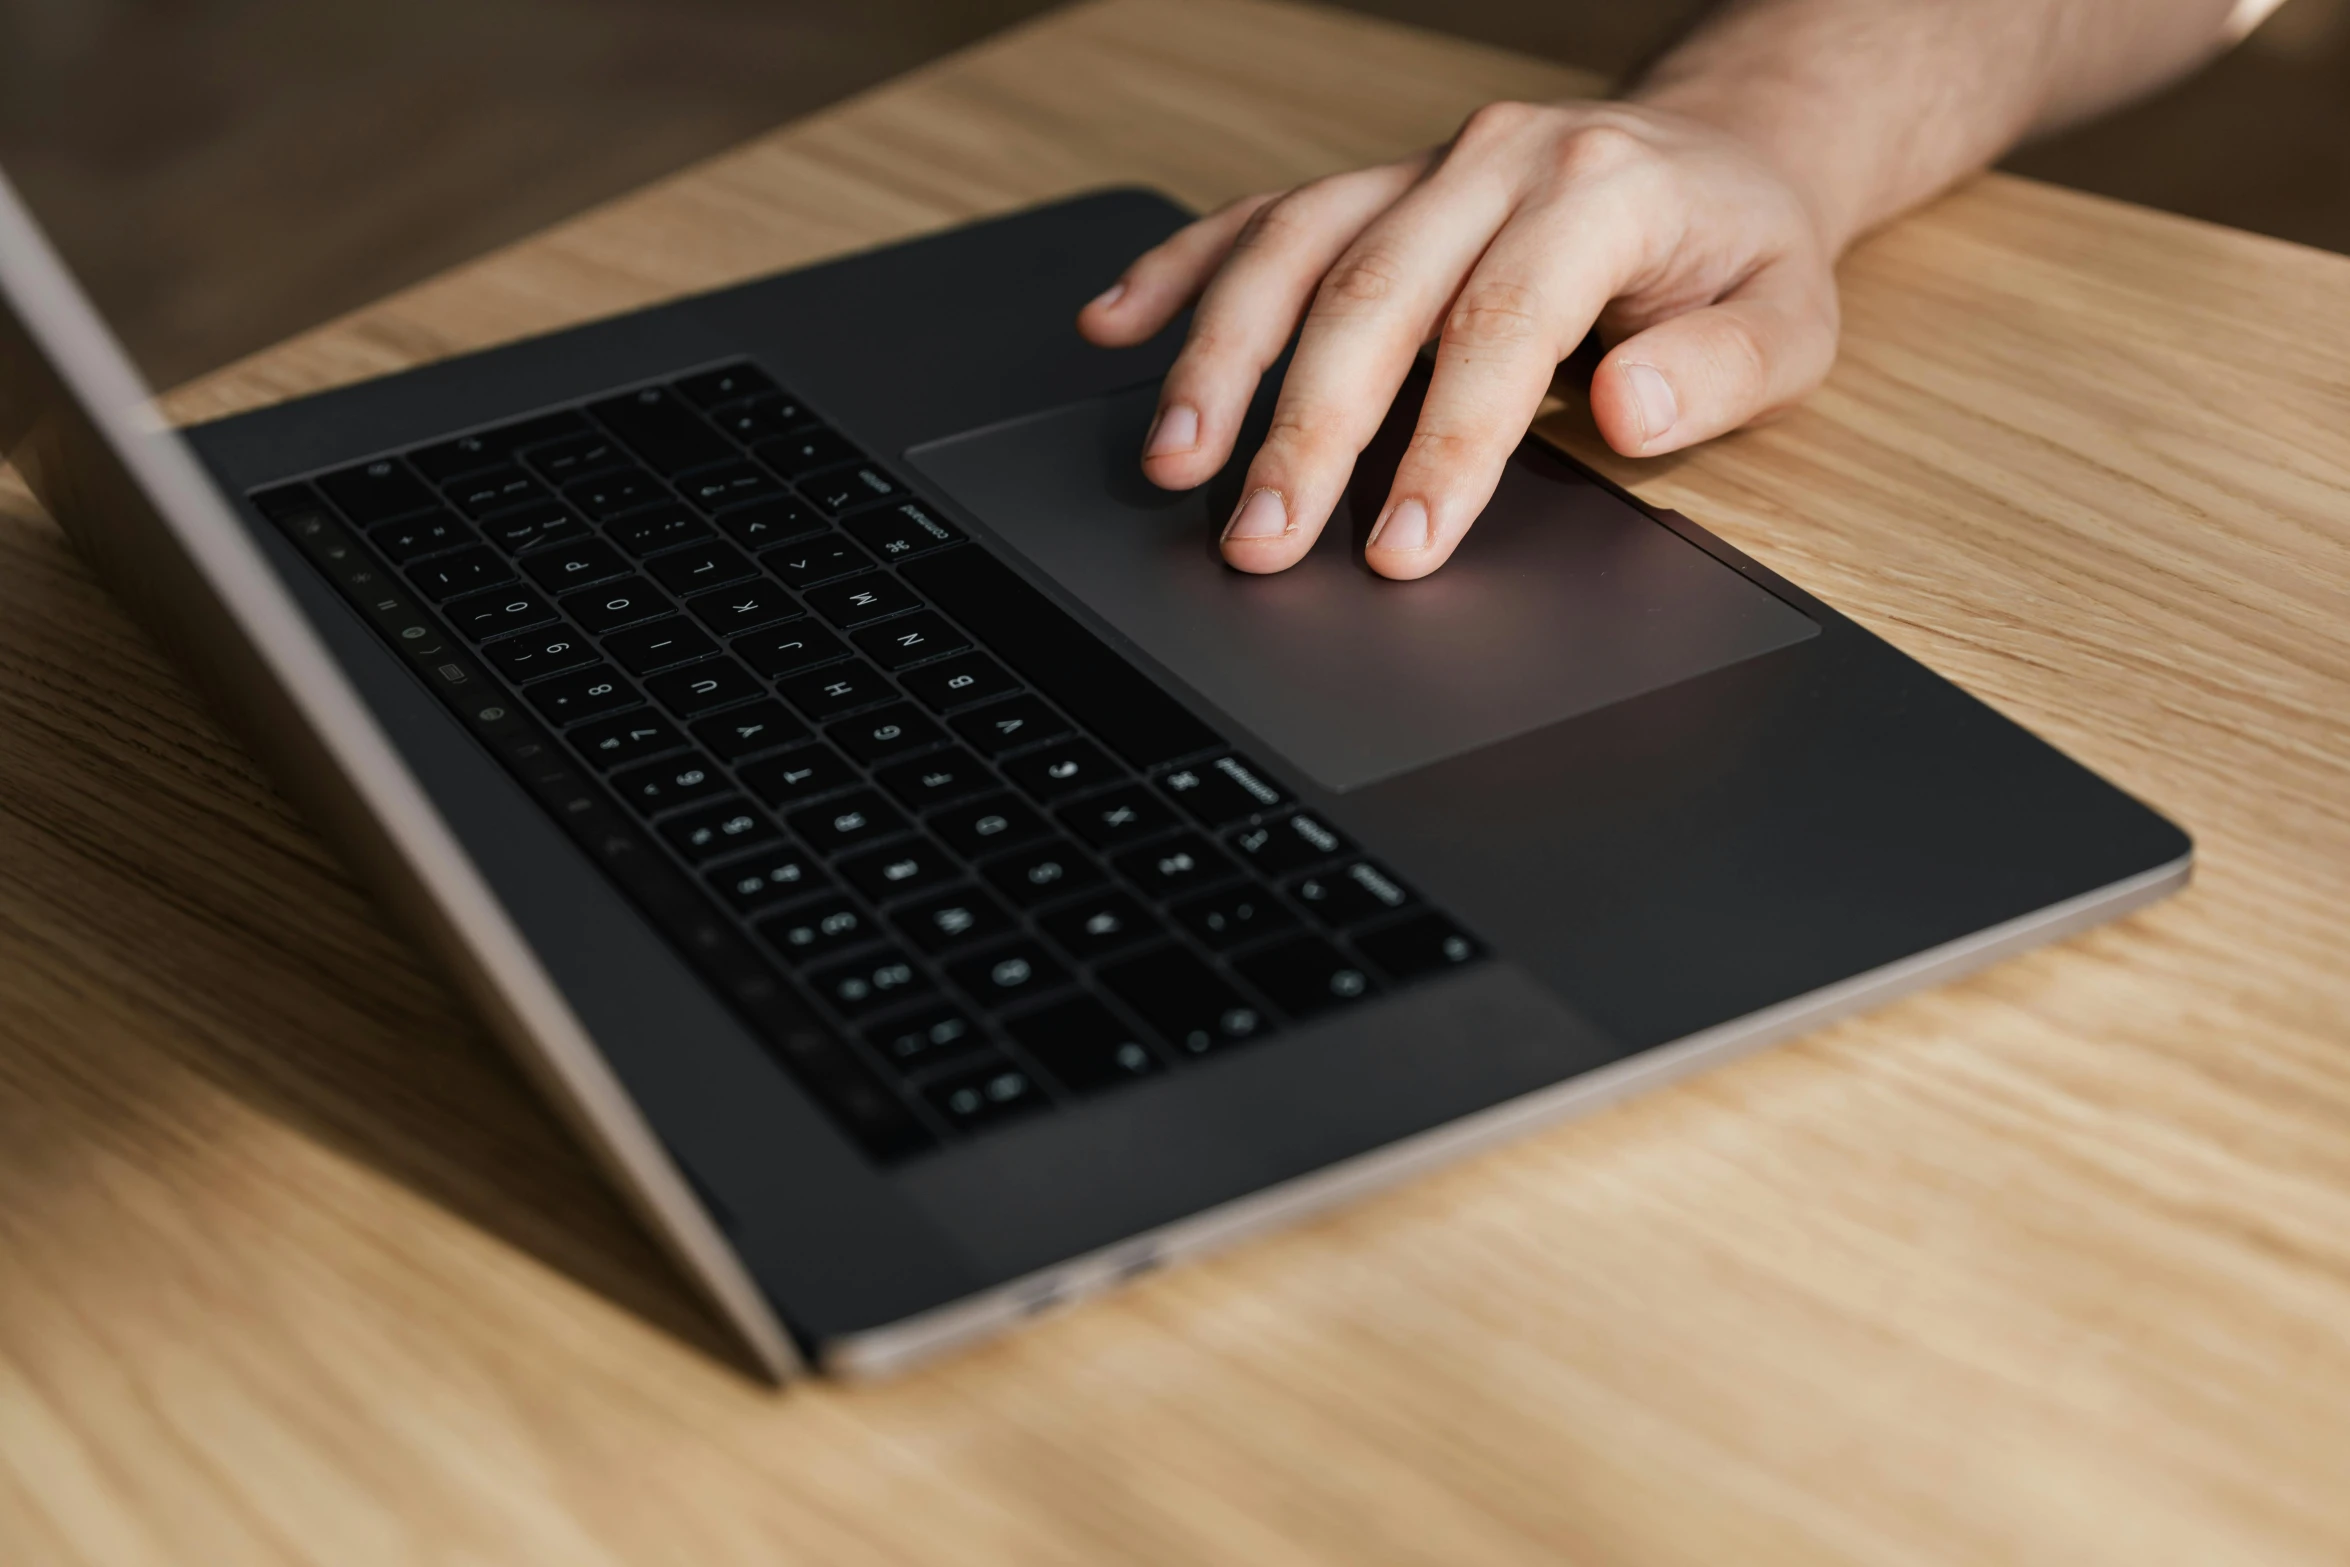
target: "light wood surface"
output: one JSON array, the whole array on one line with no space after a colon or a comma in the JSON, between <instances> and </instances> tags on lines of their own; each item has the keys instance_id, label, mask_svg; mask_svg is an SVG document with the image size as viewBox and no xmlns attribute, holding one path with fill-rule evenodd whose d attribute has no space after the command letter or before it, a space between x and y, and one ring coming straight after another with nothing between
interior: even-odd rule
<instances>
[{"instance_id":1,"label":"light wood surface","mask_svg":"<svg viewBox=\"0 0 2350 1567\"><path fill-rule=\"evenodd\" d=\"M1986 180L1863 246L1846 267L1847 350L1829 387L1792 418L1672 462L1602 466L1733 540L2180 819L2200 840L2196 885L2153 911L1075 1311L899 1383L772 1391L756 1383L496 1053L189 698L17 489L0 494L0 1559L10 1563L1304 1563L2339 1562L2350 1557L2350 412L2350 261L2007 180ZM1204 204L1434 140L1480 100L1587 88L1560 69L1333 15L1221 0L1109 0L1017 33L213 377L173 399L183 417L222 412L1107 181L1144 180ZM1596 457L1571 409L1549 427Z\"/></svg>"}]
</instances>

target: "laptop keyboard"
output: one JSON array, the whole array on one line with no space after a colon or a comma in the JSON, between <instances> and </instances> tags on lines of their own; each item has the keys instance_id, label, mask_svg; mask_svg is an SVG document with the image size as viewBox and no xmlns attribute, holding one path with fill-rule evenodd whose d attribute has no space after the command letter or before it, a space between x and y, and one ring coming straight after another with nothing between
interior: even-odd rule
<instances>
[{"instance_id":1,"label":"laptop keyboard","mask_svg":"<svg viewBox=\"0 0 2350 1567\"><path fill-rule=\"evenodd\" d=\"M737 363L372 460L252 497L873 1155L891 1161L1223 1051L1481 957L1482 946L1076 621L753 365Z\"/></svg>"}]
</instances>

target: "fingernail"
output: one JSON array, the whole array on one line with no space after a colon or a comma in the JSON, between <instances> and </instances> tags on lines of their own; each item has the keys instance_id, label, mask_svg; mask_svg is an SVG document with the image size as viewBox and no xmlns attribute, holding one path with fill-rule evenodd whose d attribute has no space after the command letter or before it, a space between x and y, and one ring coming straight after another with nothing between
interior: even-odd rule
<instances>
[{"instance_id":1,"label":"fingernail","mask_svg":"<svg viewBox=\"0 0 2350 1567\"><path fill-rule=\"evenodd\" d=\"M1228 525L1224 537L1228 539L1258 539L1278 537L1288 531L1289 525L1285 505L1279 493L1269 488L1260 488L1247 497Z\"/></svg>"},{"instance_id":2,"label":"fingernail","mask_svg":"<svg viewBox=\"0 0 2350 1567\"><path fill-rule=\"evenodd\" d=\"M1406 499L1393 507L1374 529L1368 541L1369 546L1401 551L1417 551L1425 548L1429 542L1431 533L1427 509L1422 501L1416 497Z\"/></svg>"},{"instance_id":3,"label":"fingernail","mask_svg":"<svg viewBox=\"0 0 2350 1567\"><path fill-rule=\"evenodd\" d=\"M1115 283L1091 300L1086 308L1091 309L1107 308L1116 304L1123 297L1128 285L1122 280Z\"/></svg>"},{"instance_id":4,"label":"fingernail","mask_svg":"<svg viewBox=\"0 0 2350 1567\"><path fill-rule=\"evenodd\" d=\"M1145 457L1153 457L1192 450L1198 443L1199 416L1191 406L1178 403L1161 409L1146 440Z\"/></svg>"},{"instance_id":5,"label":"fingernail","mask_svg":"<svg viewBox=\"0 0 2350 1567\"><path fill-rule=\"evenodd\" d=\"M1677 422L1679 415L1677 399L1670 384L1659 371L1645 364L1633 364L1626 367L1626 379L1632 390L1643 428L1643 446L1652 445L1666 435Z\"/></svg>"}]
</instances>

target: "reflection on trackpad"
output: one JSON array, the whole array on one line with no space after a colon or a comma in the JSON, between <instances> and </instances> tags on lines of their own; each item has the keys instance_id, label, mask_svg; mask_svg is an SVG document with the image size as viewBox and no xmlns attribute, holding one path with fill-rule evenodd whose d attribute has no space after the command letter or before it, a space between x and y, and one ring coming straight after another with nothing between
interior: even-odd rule
<instances>
[{"instance_id":1,"label":"reflection on trackpad","mask_svg":"<svg viewBox=\"0 0 2350 1567\"><path fill-rule=\"evenodd\" d=\"M1224 567L1213 546L1251 442L1222 481L1179 496L1150 487L1135 466L1157 388L1143 387L918 448L908 455L920 470L1081 603L1326 788L1344 792L1803 640L1819 630L1808 617L1562 465L1521 451L1480 522L1446 568L1417 582L1389 582L1362 565L1359 539L1393 472L1394 436L1367 452L1355 495L1300 566L1273 576L1250 576Z\"/></svg>"}]
</instances>

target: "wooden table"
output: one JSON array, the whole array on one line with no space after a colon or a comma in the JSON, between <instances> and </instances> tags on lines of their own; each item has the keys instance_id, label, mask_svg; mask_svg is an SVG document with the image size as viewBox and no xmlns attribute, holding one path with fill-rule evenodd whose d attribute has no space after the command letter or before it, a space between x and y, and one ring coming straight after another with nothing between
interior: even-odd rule
<instances>
[{"instance_id":1,"label":"wooden table","mask_svg":"<svg viewBox=\"0 0 2350 1567\"><path fill-rule=\"evenodd\" d=\"M1128 1291L897 1383L775 1391L757 1382L471 1022L198 709L17 489L0 497L0 1556L20 1563L799 1562L2338 1562L2350 1555L2350 335L2350 261L2010 180L1986 179L1862 247L1846 267L1847 349L1831 385L1791 419L1676 460L1602 466L1780 569L2185 822L2203 851L2195 887L2149 913ZM1572 72L1331 14L1225 0L1111 0L1058 15L185 389L177 413L210 415L1115 179L1207 203L1429 142L1482 99L1587 90ZM1548 428L1597 456L1572 410Z\"/></svg>"}]
</instances>

